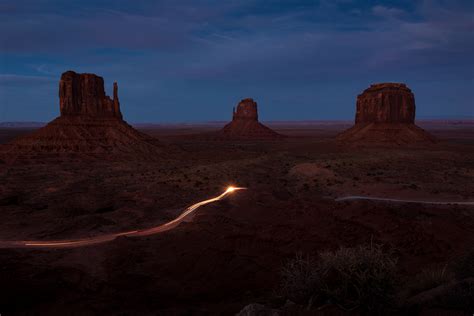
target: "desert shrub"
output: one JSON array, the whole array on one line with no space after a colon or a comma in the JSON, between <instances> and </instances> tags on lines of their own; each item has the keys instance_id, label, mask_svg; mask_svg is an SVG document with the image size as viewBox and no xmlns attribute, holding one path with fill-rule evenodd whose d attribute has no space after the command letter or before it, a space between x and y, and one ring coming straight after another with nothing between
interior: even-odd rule
<instances>
[{"instance_id":1,"label":"desert shrub","mask_svg":"<svg viewBox=\"0 0 474 316\"><path fill-rule=\"evenodd\" d=\"M324 252L319 254L319 259L315 260L298 255L295 259L289 261L282 270L282 289L285 296L298 302L316 299L322 302L329 301L345 309L359 309L363 312L374 314L381 313L393 305L395 297L396 281L396 260L391 251L384 251L380 245L369 245L350 248L341 248L333 252Z\"/></svg>"},{"instance_id":2,"label":"desert shrub","mask_svg":"<svg viewBox=\"0 0 474 316\"><path fill-rule=\"evenodd\" d=\"M280 291L282 295L297 303L305 303L314 293L317 287L317 273L315 269L317 268L316 262L313 257L305 256L298 252L295 257L287 262L281 269L281 284Z\"/></svg>"},{"instance_id":3,"label":"desert shrub","mask_svg":"<svg viewBox=\"0 0 474 316\"><path fill-rule=\"evenodd\" d=\"M378 313L391 306L394 302L396 287L396 265L397 261L391 252L385 252L380 245L371 245L369 246L361 246L353 248L341 248L334 252L328 252L322 253L318 271L321 282L323 294L329 299L347 309L351 309L360 308L361 310L373 313Z\"/></svg>"}]
</instances>

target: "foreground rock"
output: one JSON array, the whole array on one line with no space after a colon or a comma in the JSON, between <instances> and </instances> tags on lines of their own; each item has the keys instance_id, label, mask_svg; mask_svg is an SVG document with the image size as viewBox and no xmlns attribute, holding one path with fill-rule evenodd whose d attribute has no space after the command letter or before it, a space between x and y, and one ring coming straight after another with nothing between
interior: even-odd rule
<instances>
[{"instance_id":1,"label":"foreground rock","mask_svg":"<svg viewBox=\"0 0 474 316\"><path fill-rule=\"evenodd\" d=\"M283 136L275 132L258 121L258 113L257 104L251 97L240 101L236 108L233 109L233 120L220 131L219 135L219 139L245 140L274 139L281 139Z\"/></svg>"},{"instance_id":2,"label":"foreground rock","mask_svg":"<svg viewBox=\"0 0 474 316\"><path fill-rule=\"evenodd\" d=\"M458 303L465 303L463 305L474 304L474 277L453 281L438 286L420 293L406 301L404 308L409 309L427 307L439 307L456 305Z\"/></svg>"},{"instance_id":3,"label":"foreground rock","mask_svg":"<svg viewBox=\"0 0 474 316\"><path fill-rule=\"evenodd\" d=\"M422 142L435 142L434 138L424 130L415 125L415 112L416 108L414 95L410 89L404 84L400 83L381 83L372 85L361 94L357 98L355 125L351 128L338 135L337 139L344 142L349 142L355 144L377 143L382 144L404 144Z\"/></svg>"},{"instance_id":4,"label":"foreground rock","mask_svg":"<svg viewBox=\"0 0 474 316\"><path fill-rule=\"evenodd\" d=\"M2 148L2 153L11 157L22 156L32 157L38 155L67 153L93 156L106 154L109 159L123 154L135 156L141 156L145 158L154 158L162 152L162 147L157 140L134 129L123 120L118 97L118 85L114 82L114 95L112 99L105 94L103 78L93 74L78 74L72 71L68 71L62 74L59 85L60 111L61 115L42 128L29 135L17 138Z\"/></svg>"}]
</instances>

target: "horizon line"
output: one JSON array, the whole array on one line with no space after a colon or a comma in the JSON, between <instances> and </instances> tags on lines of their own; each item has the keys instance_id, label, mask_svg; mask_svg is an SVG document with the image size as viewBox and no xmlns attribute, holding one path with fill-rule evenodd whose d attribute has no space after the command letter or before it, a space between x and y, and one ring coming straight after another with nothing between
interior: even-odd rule
<instances>
[{"instance_id":1,"label":"horizon line","mask_svg":"<svg viewBox=\"0 0 474 316\"><path fill-rule=\"evenodd\" d=\"M229 122L232 120L210 120L208 121L153 121L143 122L137 121L128 123L132 125L194 125L217 124L224 124ZM339 123L354 123L354 119L303 119L299 120L261 120L262 123L272 124L291 123L332 123L330 122ZM415 122L428 121L474 121L474 116L452 117L448 116L444 117L432 116L434 117L427 116L425 117L420 117L419 119L415 119ZM0 127L8 127L9 124L32 125L46 125L50 121L32 121L26 120L24 121L0 121Z\"/></svg>"}]
</instances>

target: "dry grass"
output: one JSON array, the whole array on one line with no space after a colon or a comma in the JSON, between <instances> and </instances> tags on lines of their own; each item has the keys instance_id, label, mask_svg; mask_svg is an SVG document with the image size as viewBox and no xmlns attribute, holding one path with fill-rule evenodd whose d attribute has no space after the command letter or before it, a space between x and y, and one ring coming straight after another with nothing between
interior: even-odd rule
<instances>
[{"instance_id":1,"label":"dry grass","mask_svg":"<svg viewBox=\"0 0 474 316\"><path fill-rule=\"evenodd\" d=\"M282 292L285 296L298 302L317 301L321 303L330 302L336 304L345 310L353 310L357 309L374 314L382 313L393 305L395 300L396 274L396 267L397 261L391 252L384 251L380 245L370 245L351 248L341 248L336 251L320 253L318 261L311 258L305 258L300 255L286 264L282 270Z\"/></svg>"},{"instance_id":2,"label":"dry grass","mask_svg":"<svg viewBox=\"0 0 474 316\"><path fill-rule=\"evenodd\" d=\"M305 256L298 252L295 257L287 262L282 268L281 273L282 280L280 289L283 295L295 302L300 303L305 303L312 296L314 291L318 286L317 282L319 281L317 277L317 265L316 261L313 257Z\"/></svg>"}]
</instances>

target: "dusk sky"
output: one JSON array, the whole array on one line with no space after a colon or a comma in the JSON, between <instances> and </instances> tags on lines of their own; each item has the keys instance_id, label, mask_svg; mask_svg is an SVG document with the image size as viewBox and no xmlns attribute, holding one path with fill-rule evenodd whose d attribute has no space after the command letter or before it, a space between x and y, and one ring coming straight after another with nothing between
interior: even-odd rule
<instances>
[{"instance_id":1,"label":"dusk sky","mask_svg":"<svg viewBox=\"0 0 474 316\"><path fill-rule=\"evenodd\" d=\"M48 121L59 115L58 83L61 73L67 70L93 73L104 77L107 94L112 95L112 82L118 81L122 112L128 122L185 122L230 120L233 106L242 98L251 97L258 101L261 120L299 120L354 119L356 95L375 82L405 82L415 94L418 118L461 118L474 116L474 1L438 0L416 1L298 0L186 1L62 0L0 0L0 121Z\"/></svg>"}]
</instances>

